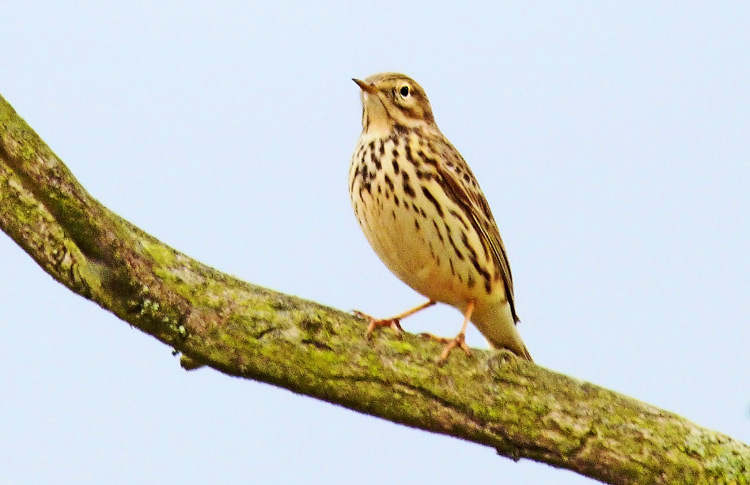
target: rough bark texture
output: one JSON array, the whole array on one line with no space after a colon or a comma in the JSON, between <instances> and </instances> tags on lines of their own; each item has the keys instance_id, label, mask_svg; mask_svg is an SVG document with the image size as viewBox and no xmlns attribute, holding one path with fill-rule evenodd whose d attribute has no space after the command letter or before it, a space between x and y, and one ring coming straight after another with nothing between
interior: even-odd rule
<instances>
[{"instance_id":1,"label":"rough bark texture","mask_svg":"<svg viewBox=\"0 0 750 485\"><path fill-rule=\"evenodd\" d=\"M495 448L499 454L515 459L527 458L564 468L613 484L648 483L750 483L750 447L722 434L701 428L681 417L636 400L514 358L506 352L475 351L473 357L457 356L444 366L435 365L439 344L410 335L395 339L389 331L378 333L371 342L363 340L363 323L347 313L240 281L206 266L165 245L107 209L84 190L62 162L0 96L0 227L57 281L189 357L230 375L258 380L408 426L457 437Z\"/></svg>"}]
</instances>

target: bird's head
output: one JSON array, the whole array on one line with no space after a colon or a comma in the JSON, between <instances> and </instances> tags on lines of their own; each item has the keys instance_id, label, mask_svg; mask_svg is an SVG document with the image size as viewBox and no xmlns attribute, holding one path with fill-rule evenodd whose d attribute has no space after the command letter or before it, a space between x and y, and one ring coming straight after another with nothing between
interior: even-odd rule
<instances>
[{"instance_id":1,"label":"bird's head","mask_svg":"<svg viewBox=\"0 0 750 485\"><path fill-rule=\"evenodd\" d=\"M362 124L364 132L372 133L379 132L387 133L393 130L399 130L415 128L436 128L430 104L424 91L420 85L406 75L388 72L372 75L364 80L352 79L361 89L361 97L363 108Z\"/></svg>"}]
</instances>

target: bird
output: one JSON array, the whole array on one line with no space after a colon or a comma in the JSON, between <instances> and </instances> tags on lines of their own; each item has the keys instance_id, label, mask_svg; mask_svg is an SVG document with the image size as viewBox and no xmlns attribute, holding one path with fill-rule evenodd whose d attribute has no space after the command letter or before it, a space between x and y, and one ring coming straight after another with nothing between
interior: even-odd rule
<instances>
[{"instance_id":1,"label":"bird","mask_svg":"<svg viewBox=\"0 0 750 485\"><path fill-rule=\"evenodd\" d=\"M439 302L455 307L464 315L460 332L453 338L433 337L445 344L437 362L444 363L453 349L458 348L471 355L464 338L468 323L472 322L493 348L506 348L522 359L533 361L516 326L519 321L515 306L512 276L505 247L488 203L476 179L465 160L439 129L424 89L410 77L400 73L384 72L353 81L359 86L362 106L362 130L352 157L348 179L351 203L358 223L376 254L397 277L429 301L391 318L377 319L356 310L356 315L368 321L366 338L378 327L390 327L398 333L402 331L401 320Z\"/></svg>"}]
</instances>

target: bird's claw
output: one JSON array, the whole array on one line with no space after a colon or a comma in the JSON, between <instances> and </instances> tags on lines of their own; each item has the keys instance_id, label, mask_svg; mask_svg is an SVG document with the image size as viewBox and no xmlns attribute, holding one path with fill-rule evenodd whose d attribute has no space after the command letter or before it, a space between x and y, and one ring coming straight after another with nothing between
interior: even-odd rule
<instances>
[{"instance_id":1,"label":"bird's claw","mask_svg":"<svg viewBox=\"0 0 750 485\"><path fill-rule=\"evenodd\" d=\"M461 348L466 353L467 357L472 355L470 348L465 341L465 334L461 333L454 338L439 337L429 333L422 333L421 336L430 338L444 344L444 348L439 357L437 363L442 365L446 362L451 351L457 347Z\"/></svg>"},{"instance_id":2,"label":"bird's claw","mask_svg":"<svg viewBox=\"0 0 750 485\"><path fill-rule=\"evenodd\" d=\"M353 310L354 315L362 319L366 320L368 323L365 336L368 340L377 327L389 327L399 336L403 331L403 330L400 324L400 320L396 318L386 319L377 319L358 310Z\"/></svg>"}]
</instances>

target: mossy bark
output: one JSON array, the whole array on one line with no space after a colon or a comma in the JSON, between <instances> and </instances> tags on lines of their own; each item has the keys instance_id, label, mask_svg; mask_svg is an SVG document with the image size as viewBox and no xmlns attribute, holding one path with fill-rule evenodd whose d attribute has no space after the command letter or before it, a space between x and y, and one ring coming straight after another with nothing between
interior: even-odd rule
<instances>
[{"instance_id":1,"label":"mossy bark","mask_svg":"<svg viewBox=\"0 0 750 485\"><path fill-rule=\"evenodd\" d=\"M397 338L387 331L377 333L370 342L363 338L363 322L342 311L249 284L210 268L169 247L113 213L88 194L59 159L0 96L0 227L58 282L196 361L230 375L258 380L419 429L449 435L495 448L499 454L515 459L529 458L611 483L750 483L750 447L721 434L701 428L681 417L589 383L570 378L516 358L505 352L474 351L472 357L457 356L443 366L434 365L441 348L434 342L410 335Z\"/></svg>"}]
</instances>

